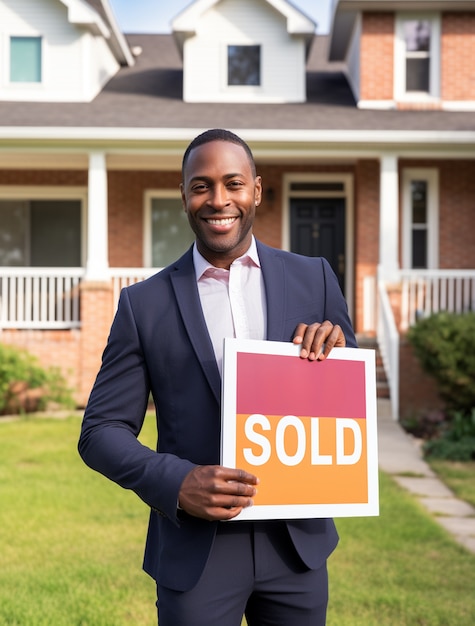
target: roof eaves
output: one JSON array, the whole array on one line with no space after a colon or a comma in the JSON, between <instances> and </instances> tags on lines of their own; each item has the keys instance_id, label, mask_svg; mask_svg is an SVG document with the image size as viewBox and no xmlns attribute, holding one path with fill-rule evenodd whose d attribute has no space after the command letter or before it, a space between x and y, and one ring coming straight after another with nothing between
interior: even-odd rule
<instances>
[{"instance_id":1,"label":"roof eaves","mask_svg":"<svg viewBox=\"0 0 475 626\"><path fill-rule=\"evenodd\" d=\"M239 133L249 141L264 143L269 146L280 145L284 150L286 145L301 146L318 143L348 146L368 145L375 149L386 151L401 145L417 147L431 146L443 148L453 146L475 146L475 131L469 130L458 131L420 130L364 130L288 129L271 129L251 128L240 129ZM83 147L85 142L96 142L107 143L110 148L109 142L129 142L147 144L158 142L189 141L205 129L201 128L109 127L0 127L0 141L15 141L28 143L43 142L56 145L67 143L71 145L77 140Z\"/></svg>"},{"instance_id":2,"label":"roof eaves","mask_svg":"<svg viewBox=\"0 0 475 626\"><path fill-rule=\"evenodd\" d=\"M268 4L285 17L287 21L287 32L290 34L303 36L306 42L306 51L308 55L315 31L317 25L313 20L287 0L266 0ZM172 21L172 31L182 56L183 52L183 47L185 40L196 32L196 26L202 14L220 1L218 0L198 0L181 11Z\"/></svg>"}]
</instances>

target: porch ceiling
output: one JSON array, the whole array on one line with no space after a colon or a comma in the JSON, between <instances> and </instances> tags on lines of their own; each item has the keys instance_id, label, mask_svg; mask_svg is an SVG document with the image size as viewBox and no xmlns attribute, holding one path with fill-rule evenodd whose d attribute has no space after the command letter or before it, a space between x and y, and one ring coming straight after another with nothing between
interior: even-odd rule
<instances>
[{"instance_id":1,"label":"porch ceiling","mask_svg":"<svg viewBox=\"0 0 475 626\"><path fill-rule=\"evenodd\" d=\"M83 170L88 168L88 156L86 153L80 154L73 154L55 151L56 152L26 152L9 149L4 151L0 148L0 169L13 169L17 170L26 169L32 169L36 170L41 169L70 170Z\"/></svg>"}]
</instances>

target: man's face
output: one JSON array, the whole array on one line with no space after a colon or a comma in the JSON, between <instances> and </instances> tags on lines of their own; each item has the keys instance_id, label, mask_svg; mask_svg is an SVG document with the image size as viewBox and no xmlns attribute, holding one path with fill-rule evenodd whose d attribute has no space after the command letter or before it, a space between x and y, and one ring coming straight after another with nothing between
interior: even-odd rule
<instances>
[{"instance_id":1,"label":"man's face","mask_svg":"<svg viewBox=\"0 0 475 626\"><path fill-rule=\"evenodd\" d=\"M184 173L184 178L181 188L183 205L191 227L196 236L198 250L209 262L217 267L229 268L232 262L246 252L251 242L252 228L255 215L255 208L261 201L261 177L254 177L247 153L242 146L228 141L217 140L209 142L195 148L190 152Z\"/></svg>"}]
</instances>

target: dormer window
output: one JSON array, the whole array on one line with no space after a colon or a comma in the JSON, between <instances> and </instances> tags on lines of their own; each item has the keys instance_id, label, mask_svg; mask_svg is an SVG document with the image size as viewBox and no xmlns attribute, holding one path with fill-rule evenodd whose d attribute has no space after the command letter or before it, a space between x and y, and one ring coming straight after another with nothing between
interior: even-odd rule
<instances>
[{"instance_id":1,"label":"dormer window","mask_svg":"<svg viewBox=\"0 0 475 626\"><path fill-rule=\"evenodd\" d=\"M42 80L42 41L41 37L29 37L14 36L10 38L10 83L40 83Z\"/></svg>"},{"instance_id":2,"label":"dormer window","mask_svg":"<svg viewBox=\"0 0 475 626\"><path fill-rule=\"evenodd\" d=\"M259 45L230 45L227 47L228 53L228 86L259 86L261 83L261 49Z\"/></svg>"}]
</instances>

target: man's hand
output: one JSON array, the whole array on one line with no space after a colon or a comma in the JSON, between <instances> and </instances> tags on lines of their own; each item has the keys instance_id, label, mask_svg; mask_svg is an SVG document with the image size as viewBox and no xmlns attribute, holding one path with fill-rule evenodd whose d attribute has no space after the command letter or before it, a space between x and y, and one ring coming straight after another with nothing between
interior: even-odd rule
<instances>
[{"instance_id":1,"label":"man's hand","mask_svg":"<svg viewBox=\"0 0 475 626\"><path fill-rule=\"evenodd\" d=\"M259 482L257 477L242 470L209 465L196 467L184 478L179 494L179 506L190 515L209 520L228 520L234 518L245 508L253 505L253 497L257 492L255 486Z\"/></svg>"},{"instance_id":2,"label":"man's hand","mask_svg":"<svg viewBox=\"0 0 475 626\"><path fill-rule=\"evenodd\" d=\"M328 320L321 323L316 323L309 325L302 323L298 325L294 335L293 344L301 344L301 348L300 357L311 361L316 360L324 360L328 355L333 347L345 347L346 340L341 328L339 325L334 325Z\"/></svg>"}]
</instances>

